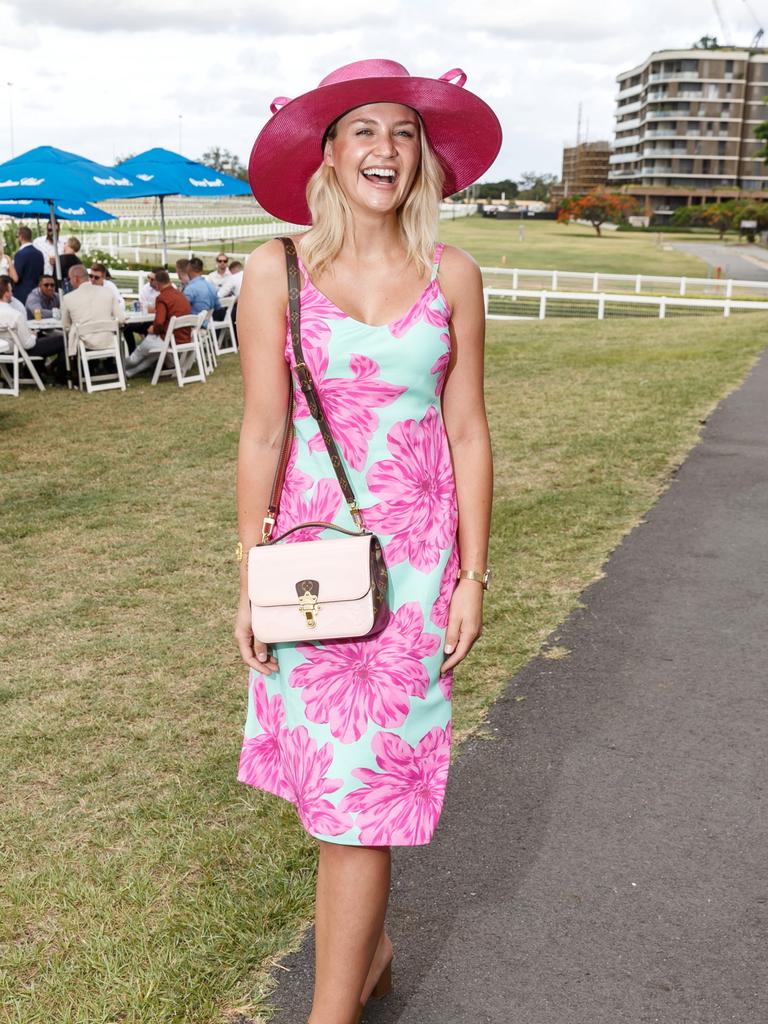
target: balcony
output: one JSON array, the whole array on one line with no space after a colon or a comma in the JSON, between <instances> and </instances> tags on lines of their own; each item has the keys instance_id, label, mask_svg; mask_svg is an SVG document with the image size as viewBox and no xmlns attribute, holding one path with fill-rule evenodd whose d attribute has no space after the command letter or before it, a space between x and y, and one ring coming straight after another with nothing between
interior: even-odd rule
<instances>
[{"instance_id":1,"label":"balcony","mask_svg":"<svg viewBox=\"0 0 768 1024\"><path fill-rule=\"evenodd\" d=\"M637 84L620 90L616 97L617 102L621 99L625 99L634 96L639 95L642 91L644 87L642 83Z\"/></svg>"},{"instance_id":2,"label":"balcony","mask_svg":"<svg viewBox=\"0 0 768 1024\"><path fill-rule=\"evenodd\" d=\"M636 151L625 153L614 153L609 158L609 165L617 164L629 162L633 162L640 159L640 153Z\"/></svg>"},{"instance_id":3,"label":"balcony","mask_svg":"<svg viewBox=\"0 0 768 1024\"><path fill-rule=\"evenodd\" d=\"M637 101L630 104L622 105L617 107L617 115L624 116L635 113L641 109L642 103Z\"/></svg>"},{"instance_id":4,"label":"balcony","mask_svg":"<svg viewBox=\"0 0 768 1024\"><path fill-rule=\"evenodd\" d=\"M660 82L683 81L694 81L699 80L700 76L699 71L688 71L684 72L670 72L652 73L647 80L651 83Z\"/></svg>"},{"instance_id":5,"label":"balcony","mask_svg":"<svg viewBox=\"0 0 768 1024\"><path fill-rule=\"evenodd\" d=\"M644 137L646 139L670 137L674 137L678 135L677 129L657 129L659 130L646 131Z\"/></svg>"},{"instance_id":6,"label":"balcony","mask_svg":"<svg viewBox=\"0 0 768 1024\"><path fill-rule=\"evenodd\" d=\"M661 149L657 148L653 149L648 148L643 150L641 155L645 159L654 159L657 157L686 157L690 156L686 149Z\"/></svg>"},{"instance_id":7,"label":"balcony","mask_svg":"<svg viewBox=\"0 0 768 1024\"><path fill-rule=\"evenodd\" d=\"M639 128L641 124L641 120L638 117L627 121L617 121L616 127L616 131L633 131Z\"/></svg>"},{"instance_id":8,"label":"balcony","mask_svg":"<svg viewBox=\"0 0 768 1024\"><path fill-rule=\"evenodd\" d=\"M639 172L635 169L625 169L610 170L608 175L609 181L621 181L629 179L634 179L639 176Z\"/></svg>"}]
</instances>

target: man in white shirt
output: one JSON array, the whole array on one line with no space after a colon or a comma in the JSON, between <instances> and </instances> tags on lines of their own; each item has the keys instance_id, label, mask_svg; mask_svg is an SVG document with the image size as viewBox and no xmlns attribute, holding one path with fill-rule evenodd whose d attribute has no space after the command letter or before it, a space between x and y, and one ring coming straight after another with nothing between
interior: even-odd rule
<instances>
[{"instance_id":1,"label":"man in white shirt","mask_svg":"<svg viewBox=\"0 0 768 1024\"><path fill-rule=\"evenodd\" d=\"M73 290L64 296L62 302L62 322L65 329L69 331L69 353L74 356L76 349L74 324L79 324L81 328L80 334L87 348L97 349L111 347L114 341L114 335L106 332L93 334L82 330L83 325L93 321L115 320L122 325L125 319L125 313L119 303L117 290L109 289L88 281L88 272L83 265L78 264L70 268L68 275Z\"/></svg>"},{"instance_id":2,"label":"man in white shirt","mask_svg":"<svg viewBox=\"0 0 768 1024\"><path fill-rule=\"evenodd\" d=\"M49 275L55 275L56 268L55 263L55 249L53 241L53 226L50 220L46 223L46 234L37 237L33 242L34 247L41 251L45 260L45 273ZM57 220L56 225L59 255L64 254L64 242L58 234L59 230L59 225Z\"/></svg>"},{"instance_id":3,"label":"man in white shirt","mask_svg":"<svg viewBox=\"0 0 768 1024\"><path fill-rule=\"evenodd\" d=\"M217 290L227 281L231 274L228 264L228 259L225 253L219 253L216 258L216 269L207 275L207 279Z\"/></svg>"},{"instance_id":4,"label":"man in white shirt","mask_svg":"<svg viewBox=\"0 0 768 1024\"><path fill-rule=\"evenodd\" d=\"M154 312L157 298L160 293L156 285L156 273L163 268L157 267L148 272L147 280L139 292L139 301L143 311L150 312Z\"/></svg>"},{"instance_id":5,"label":"man in white shirt","mask_svg":"<svg viewBox=\"0 0 768 1024\"><path fill-rule=\"evenodd\" d=\"M103 263L93 263L87 274L92 285L103 287L113 292L116 297L124 319L126 310L124 298L115 284L107 276L107 269Z\"/></svg>"},{"instance_id":6,"label":"man in white shirt","mask_svg":"<svg viewBox=\"0 0 768 1024\"><path fill-rule=\"evenodd\" d=\"M59 356L56 362L56 380L63 384L65 380L65 364L63 355L64 345L64 335L60 332L49 331L38 338L29 327L25 313L19 313L11 304L12 296L10 279L6 277L0 279L0 328L12 328L21 344L31 357Z\"/></svg>"},{"instance_id":7,"label":"man in white shirt","mask_svg":"<svg viewBox=\"0 0 768 1024\"><path fill-rule=\"evenodd\" d=\"M14 310L22 315L26 319L27 315L25 305L18 300L11 291L10 305ZM6 282L13 286L12 278L8 275L0 275L0 285Z\"/></svg>"},{"instance_id":8,"label":"man in white shirt","mask_svg":"<svg viewBox=\"0 0 768 1024\"><path fill-rule=\"evenodd\" d=\"M243 265L240 261L233 261L230 266L230 275L220 287L218 293L220 299L233 297L237 300L239 297L242 284L244 270Z\"/></svg>"}]
</instances>

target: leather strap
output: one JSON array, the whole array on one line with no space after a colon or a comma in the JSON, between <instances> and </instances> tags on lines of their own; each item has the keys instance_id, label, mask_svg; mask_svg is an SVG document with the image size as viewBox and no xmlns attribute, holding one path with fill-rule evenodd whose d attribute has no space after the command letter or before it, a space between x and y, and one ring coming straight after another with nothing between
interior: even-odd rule
<instances>
[{"instance_id":1,"label":"leather strap","mask_svg":"<svg viewBox=\"0 0 768 1024\"><path fill-rule=\"evenodd\" d=\"M300 298L301 284L296 249L291 238L281 237L285 249L288 281L288 308L292 343L297 375L300 386L305 395L310 413L317 423L345 499L349 507L352 518L359 530L363 530L364 526L354 493L344 468L343 462L327 422L309 369L303 359L300 329ZM277 516L293 439L293 386L291 382L286 420L280 454L270 495L267 514L264 520L262 543L267 541Z\"/></svg>"}]
</instances>

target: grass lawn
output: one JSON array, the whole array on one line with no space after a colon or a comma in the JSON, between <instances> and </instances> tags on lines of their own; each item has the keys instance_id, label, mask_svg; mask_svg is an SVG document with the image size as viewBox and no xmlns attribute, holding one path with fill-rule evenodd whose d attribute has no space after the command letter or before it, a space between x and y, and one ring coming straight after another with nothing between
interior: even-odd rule
<instances>
[{"instance_id":1,"label":"grass lawn","mask_svg":"<svg viewBox=\"0 0 768 1024\"><path fill-rule=\"evenodd\" d=\"M482 266L501 266L525 268L572 270L607 273L652 274L675 276L708 276L707 265L695 256L667 248L670 239L664 239L659 247L656 234L607 231L599 238L592 229L579 224L563 225L553 221L527 220L523 222L525 234L523 242L518 239L519 221L501 221L475 216L441 222L440 235L442 240L470 251ZM240 239L230 242L228 250L246 253L267 239ZM205 245L198 243L193 248L201 255L221 251L218 242ZM707 236L671 236L672 240L705 241Z\"/></svg>"},{"instance_id":2,"label":"grass lawn","mask_svg":"<svg viewBox=\"0 0 768 1024\"><path fill-rule=\"evenodd\" d=\"M236 784L235 774L246 704L246 678L230 639L236 584L233 483L240 400L237 360L229 357L206 386L133 384L127 394L27 393L0 403L0 645L3 667L0 683L0 770L3 776L0 903L0 1021L4 1024L215 1024L265 1009L268 967L296 938L311 913L315 853L288 804ZM765 343L768 317L728 321L491 323L488 328L488 399L496 459L496 494L491 558L496 582L488 597L485 632L470 660L456 672L455 720L460 736L482 727L484 709L566 615L622 536L644 515L697 435L700 423L720 398L740 382Z\"/></svg>"}]
</instances>

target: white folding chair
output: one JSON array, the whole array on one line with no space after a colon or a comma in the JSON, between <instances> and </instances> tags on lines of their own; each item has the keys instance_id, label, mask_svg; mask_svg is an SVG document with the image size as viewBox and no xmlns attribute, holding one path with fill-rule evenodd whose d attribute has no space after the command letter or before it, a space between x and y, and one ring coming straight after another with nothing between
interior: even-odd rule
<instances>
[{"instance_id":1,"label":"white folding chair","mask_svg":"<svg viewBox=\"0 0 768 1024\"><path fill-rule=\"evenodd\" d=\"M173 316L168 325L164 338L158 339L157 344L150 347L150 352L158 351L158 358L151 382L155 386L161 376L175 375L179 386L198 381L206 382L206 372L200 336L200 325L206 314L205 311L197 315L192 314L179 317ZM176 342L175 333L179 328L190 328L190 337L188 342ZM187 372L196 361L199 373L193 374ZM172 358L172 366L165 368L166 356Z\"/></svg>"},{"instance_id":2,"label":"white folding chair","mask_svg":"<svg viewBox=\"0 0 768 1024\"><path fill-rule=\"evenodd\" d=\"M235 328L232 316L232 310L237 301L235 296L219 299L221 306L227 310L223 319L217 321L212 318L209 322L214 348L216 355L231 353L236 353L238 349Z\"/></svg>"},{"instance_id":3,"label":"white folding chair","mask_svg":"<svg viewBox=\"0 0 768 1024\"><path fill-rule=\"evenodd\" d=\"M73 324L73 328L77 359L78 383L81 391L85 380L85 386L88 393L104 390L115 389L126 390L126 381L124 371L122 346L123 342L121 327L117 320L110 319L102 321L91 321ZM115 361L115 371L95 375L91 373L90 362L110 359ZM107 333L112 335L110 346L97 348L87 348L87 336Z\"/></svg>"},{"instance_id":4,"label":"white folding chair","mask_svg":"<svg viewBox=\"0 0 768 1024\"><path fill-rule=\"evenodd\" d=\"M9 386L0 386L0 394L8 394L18 398L20 391L20 386L26 384L33 384L41 391L46 391L45 387L34 365L34 360L43 361L42 357L31 357L24 348L14 328L9 326L0 327L0 377ZM22 376L21 371L22 365L28 372L29 376ZM10 372L8 366L12 368Z\"/></svg>"},{"instance_id":5,"label":"white folding chair","mask_svg":"<svg viewBox=\"0 0 768 1024\"><path fill-rule=\"evenodd\" d=\"M198 320L198 334L200 342L201 351L203 355L206 375L211 375L217 364L217 359L211 326L213 322L212 317L213 311L209 309L197 314Z\"/></svg>"}]
</instances>

